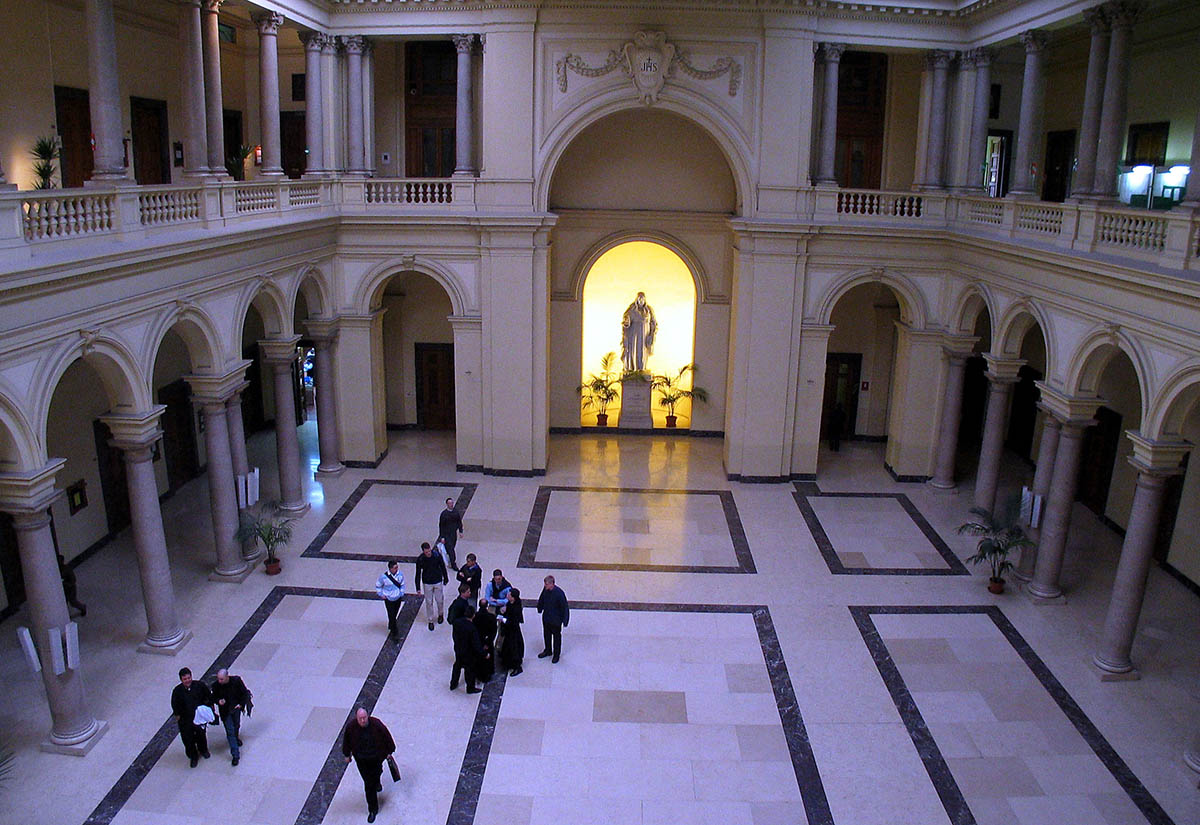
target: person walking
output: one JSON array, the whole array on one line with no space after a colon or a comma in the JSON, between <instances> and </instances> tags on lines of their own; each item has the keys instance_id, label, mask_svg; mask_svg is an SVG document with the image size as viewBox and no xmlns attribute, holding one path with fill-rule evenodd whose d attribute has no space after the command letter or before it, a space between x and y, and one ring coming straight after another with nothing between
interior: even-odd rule
<instances>
[{"instance_id":1,"label":"person walking","mask_svg":"<svg viewBox=\"0 0 1200 825\"><path fill-rule=\"evenodd\" d=\"M836 402L830 413L828 423L828 434L830 450L836 452L840 451L840 444L846 427L847 415L844 407L841 402Z\"/></svg>"},{"instance_id":2,"label":"person walking","mask_svg":"<svg viewBox=\"0 0 1200 825\"><path fill-rule=\"evenodd\" d=\"M343 734L342 751L347 764L354 760L363 780L368 810L367 822L374 822L378 813L378 794L382 789L381 781L383 764L396 749L392 735L382 721L370 715L364 707L356 710L355 717L346 724Z\"/></svg>"},{"instance_id":3,"label":"person walking","mask_svg":"<svg viewBox=\"0 0 1200 825\"><path fill-rule=\"evenodd\" d=\"M463 616L474 603L470 596L469 584L459 584L458 590L458 594L455 599L451 602L446 612L446 621L452 628L455 621Z\"/></svg>"},{"instance_id":4,"label":"person walking","mask_svg":"<svg viewBox=\"0 0 1200 825\"><path fill-rule=\"evenodd\" d=\"M464 533L461 513L456 509L454 500L450 498L445 499L446 509L442 511L439 517L439 538L443 541L448 554L451 568L457 571L459 568L456 562L455 548L458 537Z\"/></svg>"},{"instance_id":5,"label":"person walking","mask_svg":"<svg viewBox=\"0 0 1200 825\"><path fill-rule=\"evenodd\" d=\"M523 621L523 608L519 590L512 586L507 593L507 603L501 608L501 612L497 619L502 628L502 640L499 647L499 666L509 671L509 677L518 675L523 671L522 662L524 654L524 643L521 625Z\"/></svg>"},{"instance_id":6,"label":"person walking","mask_svg":"<svg viewBox=\"0 0 1200 825\"><path fill-rule=\"evenodd\" d=\"M470 586L470 598L473 603L479 598L479 594L482 584L482 568L478 565L475 553L467 553L465 564L459 569L456 577L459 582Z\"/></svg>"},{"instance_id":7,"label":"person walking","mask_svg":"<svg viewBox=\"0 0 1200 825\"><path fill-rule=\"evenodd\" d=\"M500 569L494 569L492 577L484 587L484 598L494 613L500 610L507 602L507 592L512 586L507 580Z\"/></svg>"},{"instance_id":8,"label":"person walking","mask_svg":"<svg viewBox=\"0 0 1200 825\"><path fill-rule=\"evenodd\" d=\"M431 545L424 541L421 546L421 553L416 560L416 575L415 580L418 588L417 595L424 598L425 609L429 631L434 630L435 618L437 623L443 623L444 601L444 585L448 584L448 574L441 555L433 553ZM434 601L436 601L436 615L434 611Z\"/></svg>"},{"instance_id":9,"label":"person walking","mask_svg":"<svg viewBox=\"0 0 1200 825\"><path fill-rule=\"evenodd\" d=\"M86 605L78 601L77 580L75 572L66 562L61 553L57 553L57 560L65 598L69 607L77 610L80 617L85 617L87 613Z\"/></svg>"},{"instance_id":10,"label":"person walking","mask_svg":"<svg viewBox=\"0 0 1200 825\"><path fill-rule=\"evenodd\" d=\"M206 723L196 724L196 710L201 707L211 707L213 703L212 692L202 680L194 680L190 668L184 667L179 670L179 683L174 689L171 696L171 709L178 726L181 739L192 768L196 767L201 756L206 759L210 757L206 736Z\"/></svg>"},{"instance_id":11,"label":"person walking","mask_svg":"<svg viewBox=\"0 0 1200 825\"><path fill-rule=\"evenodd\" d=\"M552 657L552 663L558 663L561 653L561 632L569 623L569 605L563 589L556 587L554 576L549 575L544 578L544 588L537 601L537 612L542 614L544 647L538 658Z\"/></svg>"},{"instance_id":12,"label":"person walking","mask_svg":"<svg viewBox=\"0 0 1200 825\"><path fill-rule=\"evenodd\" d=\"M480 681L487 683L495 672L496 664L496 639L498 627L497 617L489 611L486 601L480 600L478 609L475 613L473 623L479 632L485 655L480 661L478 671Z\"/></svg>"},{"instance_id":13,"label":"person walking","mask_svg":"<svg viewBox=\"0 0 1200 825\"><path fill-rule=\"evenodd\" d=\"M449 687L453 692L458 686L460 673L465 673L466 693L471 694L481 692L476 687L476 679L485 654L479 631L473 621L474 609L469 606L467 613L455 621L452 627L453 642L455 658Z\"/></svg>"},{"instance_id":14,"label":"person walking","mask_svg":"<svg viewBox=\"0 0 1200 825\"><path fill-rule=\"evenodd\" d=\"M386 570L378 577L375 587L376 594L384 601L388 624L389 638L398 642L399 636L397 624L397 616L403 604L404 590L404 580L399 568L398 560L393 559L388 562Z\"/></svg>"},{"instance_id":15,"label":"person walking","mask_svg":"<svg viewBox=\"0 0 1200 825\"><path fill-rule=\"evenodd\" d=\"M230 675L227 669L222 668L217 671L216 680L211 689L212 698L217 706L217 711L226 733L232 759L232 766L238 766L240 759L240 748L243 744L240 735L240 724L242 713L247 709L251 695L240 676Z\"/></svg>"}]
</instances>

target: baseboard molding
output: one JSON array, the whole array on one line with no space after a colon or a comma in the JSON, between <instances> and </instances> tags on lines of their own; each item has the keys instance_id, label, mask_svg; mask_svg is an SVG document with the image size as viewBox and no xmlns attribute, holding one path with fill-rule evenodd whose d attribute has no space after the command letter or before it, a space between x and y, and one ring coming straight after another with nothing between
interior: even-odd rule
<instances>
[{"instance_id":1,"label":"baseboard molding","mask_svg":"<svg viewBox=\"0 0 1200 825\"><path fill-rule=\"evenodd\" d=\"M580 427L551 427L548 432L552 435L624 435L681 437L702 438L724 438L724 430L696 430L688 428L629 428L588 426L590 427Z\"/></svg>"},{"instance_id":2,"label":"baseboard molding","mask_svg":"<svg viewBox=\"0 0 1200 825\"><path fill-rule=\"evenodd\" d=\"M1200 584L1191 579L1181 571L1166 561L1162 561L1158 563L1163 570L1182 584L1185 588L1198 597L1200 597Z\"/></svg>"},{"instance_id":3,"label":"baseboard molding","mask_svg":"<svg viewBox=\"0 0 1200 825\"><path fill-rule=\"evenodd\" d=\"M418 428L415 423L407 423L401 424L387 423L385 428L389 431L395 431L414 430Z\"/></svg>"},{"instance_id":4,"label":"baseboard molding","mask_svg":"<svg viewBox=\"0 0 1200 825\"><path fill-rule=\"evenodd\" d=\"M909 475L897 474L890 464L885 462L884 466L886 470L895 482L900 483L924 483L929 480L932 476L924 475Z\"/></svg>"},{"instance_id":5,"label":"baseboard molding","mask_svg":"<svg viewBox=\"0 0 1200 825\"><path fill-rule=\"evenodd\" d=\"M1101 523L1123 538L1126 536L1126 529L1114 521L1104 514L1100 514L1098 517Z\"/></svg>"},{"instance_id":6,"label":"baseboard molding","mask_svg":"<svg viewBox=\"0 0 1200 825\"><path fill-rule=\"evenodd\" d=\"M885 443L889 440L887 435L862 435L856 434L849 437L843 438L843 441L849 441L873 443Z\"/></svg>"},{"instance_id":7,"label":"baseboard molding","mask_svg":"<svg viewBox=\"0 0 1200 825\"><path fill-rule=\"evenodd\" d=\"M468 473L483 473L484 471L483 465L479 464L480 465L473 464L469 465L465 464L456 464L456 472Z\"/></svg>"},{"instance_id":8,"label":"baseboard molding","mask_svg":"<svg viewBox=\"0 0 1200 825\"><path fill-rule=\"evenodd\" d=\"M387 456L390 448L384 450L375 461L365 461L343 460L342 463L346 468L359 469L375 469Z\"/></svg>"},{"instance_id":9,"label":"baseboard molding","mask_svg":"<svg viewBox=\"0 0 1200 825\"><path fill-rule=\"evenodd\" d=\"M733 482L752 484L772 484L787 483L793 480L793 476L789 475L771 476L745 475L734 473L727 473L727 480Z\"/></svg>"},{"instance_id":10,"label":"baseboard molding","mask_svg":"<svg viewBox=\"0 0 1200 825\"><path fill-rule=\"evenodd\" d=\"M518 470L484 467L481 472L485 475L504 477L508 477L529 478L545 476L547 471L544 468L540 469L526 470Z\"/></svg>"}]
</instances>

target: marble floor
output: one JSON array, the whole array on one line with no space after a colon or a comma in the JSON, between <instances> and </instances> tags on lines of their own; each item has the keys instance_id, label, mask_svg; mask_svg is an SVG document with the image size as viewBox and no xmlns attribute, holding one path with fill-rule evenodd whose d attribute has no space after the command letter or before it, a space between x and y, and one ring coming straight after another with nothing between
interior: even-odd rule
<instances>
[{"instance_id":1,"label":"marble floor","mask_svg":"<svg viewBox=\"0 0 1200 825\"><path fill-rule=\"evenodd\" d=\"M984 572L963 566L972 542L954 532L970 504L968 480L956 495L892 481L883 468L881 445L853 443L823 457L816 484L750 485L726 482L719 439L554 435L545 478L519 479L455 473L452 435L397 432L381 465L305 483L310 505L274 578L258 570L240 584L213 583L205 480L197 479L163 504L178 603L193 638L176 658L137 653L144 625L131 539L123 533L78 566L79 589L90 610L80 625L87 700L109 729L85 759L39 751L50 722L39 679L28 671L15 637L22 611L0 624L0 731L18 753L13 776L0 790L0 821L52 825L365 822L361 779L341 761L338 731L356 704L366 705L391 728L403 780L385 783L379 822L522 825L612 823L911 825L1193 825L1200 822L1200 789L1181 757L1200 718L1200 598L1155 568L1133 655L1144 677L1136 682L1101 682L1091 666L1121 540L1086 510L1077 509L1064 573L1065 605L1035 606L1015 591L991 596ZM466 529L458 553L474 552L487 572L498 566L532 600L551 571L573 603L561 663L539 660L540 624L527 611L525 672L492 680L479 696L446 689L453 656L445 624L428 631L412 597L401 612L402 642L387 642L384 611L370 591L386 557L412 558L422 540L432 539L445 497L459 499ZM168 699L181 664L201 673L222 665L243 676L255 694L255 715L244 723L241 765L233 767L220 729L210 729L211 758L190 770L169 718ZM273 438L266 432L252 438L249 452L273 490ZM316 468L315 426L301 428L306 469ZM1004 467L1005 483L1018 486L1030 472L1015 462Z\"/></svg>"}]
</instances>

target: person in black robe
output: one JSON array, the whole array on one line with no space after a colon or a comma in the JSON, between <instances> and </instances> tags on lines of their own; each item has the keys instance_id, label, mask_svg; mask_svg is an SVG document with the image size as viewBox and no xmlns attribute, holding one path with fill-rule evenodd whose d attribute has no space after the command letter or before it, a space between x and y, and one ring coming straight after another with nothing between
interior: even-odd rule
<instances>
[{"instance_id":1,"label":"person in black robe","mask_svg":"<svg viewBox=\"0 0 1200 825\"><path fill-rule=\"evenodd\" d=\"M499 652L500 667L510 671L509 676L519 675L523 669L524 644L522 632L523 608L519 590L513 586L507 593L507 604L501 608L499 619L503 629L503 637Z\"/></svg>"},{"instance_id":2,"label":"person in black robe","mask_svg":"<svg viewBox=\"0 0 1200 825\"><path fill-rule=\"evenodd\" d=\"M479 662L478 674L480 682L487 682L495 672L495 643L498 626L497 617L487 610L487 602L483 600L475 614L473 621L479 632L485 653L485 657Z\"/></svg>"},{"instance_id":3,"label":"person in black robe","mask_svg":"<svg viewBox=\"0 0 1200 825\"><path fill-rule=\"evenodd\" d=\"M176 685L171 696L171 709L178 726L179 732L192 768L196 767L200 756L206 759L210 757L206 736L206 724L195 724L195 716L197 708L203 705L210 706L214 704L210 688L201 680L194 680L190 668L180 668L179 674L180 684Z\"/></svg>"},{"instance_id":4,"label":"person in black robe","mask_svg":"<svg viewBox=\"0 0 1200 825\"><path fill-rule=\"evenodd\" d=\"M455 657L449 689L456 690L460 676L464 671L468 694L481 692L475 685L480 664L484 658L485 653L479 631L473 621L475 608L469 607L466 614L454 622L452 629L454 651Z\"/></svg>"}]
</instances>

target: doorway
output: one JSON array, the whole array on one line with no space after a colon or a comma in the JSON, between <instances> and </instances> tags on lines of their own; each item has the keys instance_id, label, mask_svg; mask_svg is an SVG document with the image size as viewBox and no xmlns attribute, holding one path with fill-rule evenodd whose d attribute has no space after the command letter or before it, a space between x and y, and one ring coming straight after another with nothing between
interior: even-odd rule
<instances>
[{"instance_id":1,"label":"doorway","mask_svg":"<svg viewBox=\"0 0 1200 825\"><path fill-rule=\"evenodd\" d=\"M131 97L131 124L134 173L136 182L141 185L160 185L170 183L169 140L167 105L165 101L136 97Z\"/></svg>"},{"instance_id":2,"label":"doorway","mask_svg":"<svg viewBox=\"0 0 1200 825\"><path fill-rule=\"evenodd\" d=\"M131 523L131 512L126 477L126 471L121 451L111 446L110 442L113 436L108 426L99 420L93 421L99 475L107 519L108 535L115 535Z\"/></svg>"},{"instance_id":3,"label":"doorway","mask_svg":"<svg viewBox=\"0 0 1200 825\"><path fill-rule=\"evenodd\" d=\"M1085 430L1080 468L1077 499L1099 516L1104 516L1121 435L1122 416L1113 410L1102 406L1097 411L1095 417L1097 424Z\"/></svg>"},{"instance_id":4,"label":"doorway","mask_svg":"<svg viewBox=\"0 0 1200 825\"><path fill-rule=\"evenodd\" d=\"M407 94L405 98L405 167L407 177L449 177L454 173L455 161L456 53L453 44L447 41L411 42L405 44L405 73Z\"/></svg>"},{"instance_id":5,"label":"doorway","mask_svg":"<svg viewBox=\"0 0 1200 825\"><path fill-rule=\"evenodd\" d=\"M1041 198L1043 201L1064 202L1069 192L1075 157L1075 148L1076 130L1049 131L1046 138L1045 173Z\"/></svg>"},{"instance_id":6,"label":"doorway","mask_svg":"<svg viewBox=\"0 0 1200 825\"><path fill-rule=\"evenodd\" d=\"M450 430L455 429L453 344L441 343L418 343L414 343L417 416L417 426L422 429Z\"/></svg>"},{"instance_id":7,"label":"doorway","mask_svg":"<svg viewBox=\"0 0 1200 825\"><path fill-rule=\"evenodd\" d=\"M180 379L161 388L158 394L158 402L166 406L161 420L163 432L162 442L168 477L168 490L173 492L200 474L198 451L189 387L185 380Z\"/></svg>"},{"instance_id":8,"label":"doorway","mask_svg":"<svg viewBox=\"0 0 1200 825\"><path fill-rule=\"evenodd\" d=\"M88 91L69 87L55 86L55 113L59 138L61 142L61 181L63 188L80 188L85 181L91 178L94 162Z\"/></svg>"},{"instance_id":9,"label":"doorway","mask_svg":"<svg viewBox=\"0 0 1200 825\"><path fill-rule=\"evenodd\" d=\"M846 51L838 65L838 96L835 173L840 187L879 189L881 181L888 59L885 53Z\"/></svg>"},{"instance_id":10,"label":"doorway","mask_svg":"<svg viewBox=\"0 0 1200 825\"><path fill-rule=\"evenodd\" d=\"M1017 383L1013 387L1006 444L1007 448L1028 461L1031 456L1037 417L1037 404L1040 399L1040 392L1034 382L1042 379L1042 373L1024 364L1019 370Z\"/></svg>"},{"instance_id":11,"label":"doorway","mask_svg":"<svg viewBox=\"0 0 1200 825\"><path fill-rule=\"evenodd\" d=\"M964 374L958 443L960 448L969 447L977 448L982 442L982 432L986 410L987 397L989 391L986 373L986 359L979 355L974 355L966 360Z\"/></svg>"},{"instance_id":12,"label":"doorway","mask_svg":"<svg viewBox=\"0 0 1200 825\"><path fill-rule=\"evenodd\" d=\"M844 412L842 438L852 438L857 430L856 421L858 408L859 392L863 356L859 353L828 353L827 360L820 437L823 441L830 437L831 416L836 406L840 404Z\"/></svg>"},{"instance_id":13,"label":"doorway","mask_svg":"<svg viewBox=\"0 0 1200 825\"><path fill-rule=\"evenodd\" d=\"M985 154L985 178L983 184L990 197L1002 197L1007 194L1009 187L1009 171L1013 134L1012 130L989 129Z\"/></svg>"},{"instance_id":14,"label":"doorway","mask_svg":"<svg viewBox=\"0 0 1200 825\"><path fill-rule=\"evenodd\" d=\"M235 180L244 180L245 176L244 160L241 154L241 148L243 144L243 117L241 111L225 109L223 113L223 134L226 169Z\"/></svg>"},{"instance_id":15,"label":"doorway","mask_svg":"<svg viewBox=\"0 0 1200 825\"><path fill-rule=\"evenodd\" d=\"M306 168L306 140L305 115L304 110L298 111L285 111L280 113L281 164L286 175L292 179L299 179Z\"/></svg>"}]
</instances>

